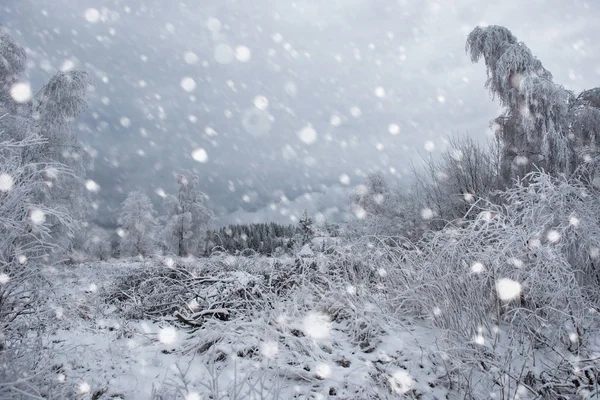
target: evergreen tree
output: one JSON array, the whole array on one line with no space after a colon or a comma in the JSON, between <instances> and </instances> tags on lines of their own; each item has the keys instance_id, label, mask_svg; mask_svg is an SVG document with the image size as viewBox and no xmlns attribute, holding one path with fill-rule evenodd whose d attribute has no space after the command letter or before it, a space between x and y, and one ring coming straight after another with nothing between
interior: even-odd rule
<instances>
[{"instance_id":1,"label":"evergreen tree","mask_svg":"<svg viewBox=\"0 0 600 400\"><path fill-rule=\"evenodd\" d=\"M263 223L243 225L231 225L227 227L223 227L215 231L210 231L208 235L208 247L209 251L215 247L228 252L233 253L240 252L249 249L261 254L269 256L273 255L277 248L285 249L296 233L297 228L291 225L285 226L271 222L271 223Z\"/></svg>"},{"instance_id":2,"label":"evergreen tree","mask_svg":"<svg viewBox=\"0 0 600 400\"><path fill-rule=\"evenodd\" d=\"M304 245L310 242L314 236L314 231L313 220L309 217L306 209L305 209L302 216L299 221L299 232L302 245Z\"/></svg>"}]
</instances>

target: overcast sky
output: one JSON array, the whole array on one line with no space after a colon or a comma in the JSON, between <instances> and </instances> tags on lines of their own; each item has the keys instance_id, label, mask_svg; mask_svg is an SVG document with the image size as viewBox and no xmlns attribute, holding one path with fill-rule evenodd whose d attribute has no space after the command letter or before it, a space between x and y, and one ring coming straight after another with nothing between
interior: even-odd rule
<instances>
[{"instance_id":1,"label":"overcast sky","mask_svg":"<svg viewBox=\"0 0 600 400\"><path fill-rule=\"evenodd\" d=\"M89 107L73 126L96 160L91 176L103 189L93 196L100 206L97 220L109 226L128 190L138 189L148 193L159 206L161 190L172 193L176 188L174 176L180 169L194 169L222 223L235 220L274 219L284 222L305 206L312 212L344 210L351 187L360 183L365 172L380 170L400 180L416 155L443 150L444 139L454 133L467 134L485 140L489 121L501 112L485 89L485 66L471 63L464 51L465 36L478 24L506 25L518 39L526 43L554 76L555 81L576 92L600 85L600 2L594 1L536 0L446 0L440 1L396 0L2 0L0 21L29 53L28 76L34 88L40 88L56 70L77 65L88 69L95 87L89 98Z\"/></svg>"}]
</instances>

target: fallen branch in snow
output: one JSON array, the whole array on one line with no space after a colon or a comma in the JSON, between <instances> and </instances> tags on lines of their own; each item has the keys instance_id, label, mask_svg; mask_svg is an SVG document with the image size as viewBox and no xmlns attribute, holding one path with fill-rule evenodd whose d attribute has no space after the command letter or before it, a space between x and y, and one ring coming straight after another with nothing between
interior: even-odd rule
<instances>
[{"instance_id":1,"label":"fallen branch in snow","mask_svg":"<svg viewBox=\"0 0 600 400\"><path fill-rule=\"evenodd\" d=\"M204 321L202 319L200 322L194 321L196 320L191 320L185 317L178 312L174 313L175 318L184 324L192 327L196 327L197 328L202 326Z\"/></svg>"}]
</instances>

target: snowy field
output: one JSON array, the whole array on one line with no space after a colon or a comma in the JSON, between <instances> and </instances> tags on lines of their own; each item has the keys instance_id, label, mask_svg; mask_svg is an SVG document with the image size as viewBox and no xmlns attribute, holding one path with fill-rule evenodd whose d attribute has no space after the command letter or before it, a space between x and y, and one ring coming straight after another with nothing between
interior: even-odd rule
<instances>
[{"instance_id":1,"label":"snowy field","mask_svg":"<svg viewBox=\"0 0 600 400\"><path fill-rule=\"evenodd\" d=\"M443 367L434 364L436 334L431 330L411 323L409 319L382 318L375 304L360 304L355 300L346 299L313 293L306 297L307 288L300 288L270 307L259 307L232 315L230 320L206 319L202 328L186 327L170 316L154 319L133 319L117 306L107 304L105 295L117 277L147 268L147 263L133 261L62 266L50 272L54 284L52 305L56 313L49 339L55 350L56 379L64 383L65 394L79 393L81 398L119 398L134 399L167 398L203 399L340 398L375 398L411 393L428 398L444 398L448 391L438 380L438 375L443 375ZM217 279L226 282L229 290L249 290L258 275L233 270ZM340 308L345 300L361 308L360 317L355 317L356 310ZM348 288L348 297L359 295ZM377 326L360 326L361 322ZM211 293L210 285L204 289Z\"/></svg>"},{"instance_id":2,"label":"snowy field","mask_svg":"<svg viewBox=\"0 0 600 400\"><path fill-rule=\"evenodd\" d=\"M37 331L52 356L48 361L51 373L46 379L46 396L53 398L104 399L374 399L413 398L425 399L496 398L533 399L545 398L539 380L546 374L548 387L558 391L561 384L579 398L594 398L595 356L585 360L563 347L546 348L511 334L510 325L480 332L470 340L458 341L453 333L434 327L430 318L411 318L395 301L394 283L399 276L382 268L351 275L338 266L349 260L335 255L314 254L308 257L275 259L222 256L196 260L163 258L87 263L46 268L44 274L50 282L48 305L54 313L47 316L45 329ZM587 341L585 354L592 354L600 343ZM582 382L579 391L572 383L577 375Z\"/></svg>"}]
</instances>

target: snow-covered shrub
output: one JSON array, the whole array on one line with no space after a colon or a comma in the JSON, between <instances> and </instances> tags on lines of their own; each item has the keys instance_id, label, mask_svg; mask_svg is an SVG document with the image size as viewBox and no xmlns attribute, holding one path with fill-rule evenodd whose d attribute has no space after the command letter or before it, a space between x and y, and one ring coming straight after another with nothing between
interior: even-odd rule
<instances>
[{"instance_id":1,"label":"snow-covered shrub","mask_svg":"<svg viewBox=\"0 0 600 400\"><path fill-rule=\"evenodd\" d=\"M58 170L60 166L51 164L43 165L22 163L21 153L23 149L38 146L44 141L32 134L19 141L5 140L0 131L0 180L2 184L0 192L0 327L2 362L0 366L0 398L13 398L24 394L39 395L43 380L47 373L47 351L42 349L39 338L31 338L28 332L34 328L42 332L43 324L36 326L31 325L43 314L45 301L43 281L38 264L57 246L52 241L50 228L44 223L49 216L62 223L68 232L72 227L72 221L67 213L63 210L46 207L36 202L36 193L45 183L45 175L49 169Z\"/></svg>"},{"instance_id":2,"label":"snow-covered shrub","mask_svg":"<svg viewBox=\"0 0 600 400\"><path fill-rule=\"evenodd\" d=\"M419 266L412 268L411 286L399 295L404 298L403 306L412 307L423 315L430 315L439 326L470 336L481 326L490 328L507 320L522 323L533 332L541 331L542 325L552 325L552 335L567 336L575 330L583 329L589 316L589 306L599 298L598 273L594 263L600 243L599 194L576 182L570 182L541 173L527 175L528 185L518 183L503 194L505 205L501 207L490 205L474 206L470 212L476 214L475 220L454 223L427 239Z\"/></svg>"},{"instance_id":3,"label":"snow-covered shrub","mask_svg":"<svg viewBox=\"0 0 600 400\"><path fill-rule=\"evenodd\" d=\"M397 270L393 278L398 284L391 288L397 309L431 320L434 325L451 333L453 363L464 373L466 363L473 369L482 360L486 360L486 366L523 364L535 348L545 347L557 352L580 351L598 322L598 314L595 308L600 298L599 270L596 266L600 247L600 192L580 182L536 172L503 193L503 207L480 201L470 210L472 218L455 222L438 232L433 232L420 244L421 254L414 252L409 264ZM505 334L513 344L500 351L497 346ZM485 372L496 379L503 370L493 368ZM504 350L518 347L523 355ZM498 361L503 353L507 360Z\"/></svg>"},{"instance_id":4,"label":"snow-covered shrub","mask_svg":"<svg viewBox=\"0 0 600 400\"><path fill-rule=\"evenodd\" d=\"M166 315L172 315L181 305L181 296L189 294L188 284L194 277L191 270L182 265L167 266L162 263L155 263L151 261L146 262L143 266L134 266L117 274L109 287L104 289L104 297L109 304L116 305L127 318L141 319L146 318L154 318Z\"/></svg>"}]
</instances>

